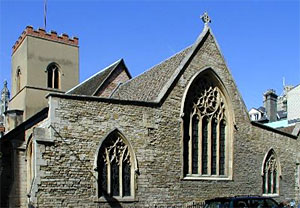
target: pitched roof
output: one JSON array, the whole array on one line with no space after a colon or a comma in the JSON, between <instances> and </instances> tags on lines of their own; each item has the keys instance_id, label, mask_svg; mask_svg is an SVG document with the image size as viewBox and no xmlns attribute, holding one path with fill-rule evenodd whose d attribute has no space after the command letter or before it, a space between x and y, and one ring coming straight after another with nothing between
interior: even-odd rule
<instances>
[{"instance_id":1,"label":"pitched roof","mask_svg":"<svg viewBox=\"0 0 300 208\"><path fill-rule=\"evenodd\" d=\"M257 109L258 110L262 113L265 113L266 112L265 107L262 107L262 106Z\"/></svg>"},{"instance_id":2,"label":"pitched roof","mask_svg":"<svg viewBox=\"0 0 300 208\"><path fill-rule=\"evenodd\" d=\"M101 86L109 76L120 63L124 64L123 59L120 59L109 66L105 68L89 78L84 81L73 88L66 92L66 94L71 94L84 95L93 96L94 94Z\"/></svg>"},{"instance_id":3,"label":"pitched roof","mask_svg":"<svg viewBox=\"0 0 300 208\"><path fill-rule=\"evenodd\" d=\"M166 60L148 70L135 78L128 81L122 85L116 90L112 96L112 98L127 100L152 101L154 101L158 96L164 86L171 77L186 55L190 52L192 47L190 46Z\"/></svg>"}]
</instances>

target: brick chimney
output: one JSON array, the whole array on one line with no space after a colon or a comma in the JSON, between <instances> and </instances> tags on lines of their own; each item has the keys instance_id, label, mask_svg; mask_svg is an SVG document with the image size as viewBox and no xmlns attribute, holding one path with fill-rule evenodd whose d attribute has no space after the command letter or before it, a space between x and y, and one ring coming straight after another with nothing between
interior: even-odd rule
<instances>
[{"instance_id":1,"label":"brick chimney","mask_svg":"<svg viewBox=\"0 0 300 208\"><path fill-rule=\"evenodd\" d=\"M271 89L268 89L264 94L264 106L266 110L266 113L270 122L278 121L277 120L277 97L275 90Z\"/></svg>"}]
</instances>

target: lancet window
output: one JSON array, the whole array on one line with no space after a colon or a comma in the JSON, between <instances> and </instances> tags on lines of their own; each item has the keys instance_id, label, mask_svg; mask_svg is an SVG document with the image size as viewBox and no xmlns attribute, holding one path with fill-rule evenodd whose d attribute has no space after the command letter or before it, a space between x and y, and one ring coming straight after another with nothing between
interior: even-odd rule
<instances>
[{"instance_id":1,"label":"lancet window","mask_svg":"<svg viewBox=\"0 0 300 208\"><path fill-rule=\"evenodd\" d=\"M19 67L18 67L16 75L16 92L18 93L21 89L21 71Z\"/></svg>"},{"instance_id":2,"label":"lancet window","mask_svg":"<svg viewBox=\"0 0 300 208\"><path fill-rule=\"evenodd\" d=\"M263 167L263 194L278 194L279 190L279 166L277 160L276 154L275 154L274 150L270 150L264 162Z\"/></svg>"},{"instance_id":3,"label":"lancet window","mask_svg":"<svg viewBox=\"0 0 300 208\"><path fill-rule=\"evenodd\" d=\"M229 156L228 147L229 141L228 112L225 100L225 97L222 91L218 86L214 84L214 80L207 76L200 77L191 85L186 97L183 120L184 124L184 175L189 177L227 177L229 173L228 168L229 162L228 154Z\"/></svg>"},{"instance_id":4,"label":"lancet window","mask_svg":"<svg viewBox=\"0 0 300 208\"><path fill-rule=\"evenodd\" d=\"M107 138L103 143L100 149L98 157L98 165L97 169L98 173L98 189L99 197L128 197L133 196L133 173L134 169L132 162L132 157L130 153L129 146L125 144L123 138L119 134L115 133Z\"/></svg>"}]
</instances>

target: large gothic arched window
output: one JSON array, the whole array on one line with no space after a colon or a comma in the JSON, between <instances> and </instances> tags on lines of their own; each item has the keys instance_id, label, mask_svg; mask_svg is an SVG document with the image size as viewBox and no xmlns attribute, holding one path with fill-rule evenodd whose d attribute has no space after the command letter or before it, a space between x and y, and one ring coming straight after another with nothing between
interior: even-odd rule
<instances>
[{"instance_id":1,"label":"large gothic arched window","mask_svg":"<svg viewBox=\"0 0 300 208\"><path fill-rule=\"evenodd\" d=\"M197 76L191 84L187 92L184 103L183 124L184 138L184 173L185 177L216 178L229 178L231 174L231 170L229 170L231 159L231 144L232 138L231 130L232 132L230 110L225 97L224 92L218 83L218 80L209 73L205 73Z\"/></svg>"},{"instance_id":2,"label":"large gothic arched window","mask_svg":"<svg viewBox=\"0 0 300 208\"><path fill-rule=\"evenodd\" d=\"M48 88L52 88L59 89L60 76L59 69L58 65L54 63L51 63L47 68L47 86Z\"/></svg>"},{"instance_id":3,"label":"large gothic arched window","mask_svg":"<svg viewBox=\"0 0 300 208\"><path fill-rule=\"evenodd\" d=\"M263 181L262 185L263 183L262 191L263 189L263 194L274 195L275 193L275 195L279 194L279 178L280 174L279 163L276 155L274 150L272 148L267 154L263 163L263 171L262 175Z\"/></svg>"},{"instance_id":4,"label":"large gothic arched window","mask_svg":"<svg viewBox=\"0 0 300 208\"><path fill-rule=\"evenodd\" d=\"M128 144L121 134L120 135L117 131L110 134L104 141L101 146L99 151L97 163L98 179L98 193L99 197L119 197L121 198L132 197L134 194L133 184L134 180L134 166L133 157L130 148Z\"/></svg>"}]
</instances>

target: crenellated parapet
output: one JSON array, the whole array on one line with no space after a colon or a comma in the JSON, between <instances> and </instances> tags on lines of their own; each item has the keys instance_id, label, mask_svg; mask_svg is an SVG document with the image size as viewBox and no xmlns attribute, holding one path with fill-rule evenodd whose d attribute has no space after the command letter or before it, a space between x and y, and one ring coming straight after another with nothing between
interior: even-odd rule
<instances>
[{"instance_id":1,"label":"crenellated parapet","mask_svg":"<svg viewBox=\"0 0 300 208\"><path fill-rule=\"evenodd\" d=\"M52 30L51 31L50 33L47 33L44 29L40 28L37 30L33 30L35 29L31 26L27 26L12 48L12 54L14 54L14 53L22 43L26 36L31 36L38 37L40 38L58 42L76 46L78 46L79 39L77 37L69 38L69 36L68 35L64 33L61 35L57 35L57 32Z\"/></svg>"}]
</instances>

